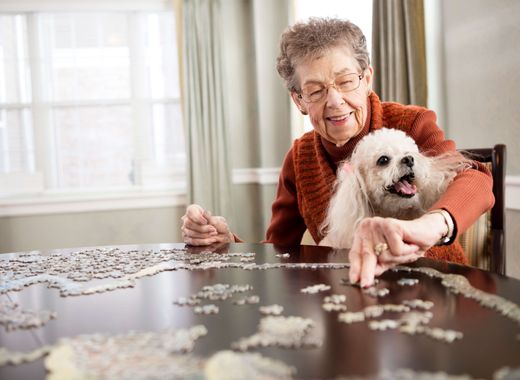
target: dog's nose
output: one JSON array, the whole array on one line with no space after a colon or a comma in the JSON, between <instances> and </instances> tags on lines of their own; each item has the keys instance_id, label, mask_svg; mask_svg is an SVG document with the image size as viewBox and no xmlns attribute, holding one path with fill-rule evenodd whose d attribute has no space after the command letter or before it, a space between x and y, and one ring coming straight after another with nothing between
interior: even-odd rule
<instances>
[{"instance_id":1,"label":"dog's nose","mask_svg":"<svg viewBox=\"0 0 520 380\"><path fill-rule=\"evenodd\" d=\"M404 156L406 157L402 158L401 162L405 165L411 168L414 164L414 158L411 156Z\"/></svg>"}]
</instances>

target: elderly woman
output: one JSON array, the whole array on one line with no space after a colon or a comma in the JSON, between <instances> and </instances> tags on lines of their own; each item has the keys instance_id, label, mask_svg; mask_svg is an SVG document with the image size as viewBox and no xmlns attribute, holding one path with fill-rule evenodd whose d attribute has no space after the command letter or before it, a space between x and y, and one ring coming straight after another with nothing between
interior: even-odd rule
<instances>
[{"instance_id":1,"label":"elderly woman","mask_svg":"<svg viewBox=\"0 0 520 380\"><path fill-rule=\"evenodd\" d=\"M297 23L284 32L281 38L277 69L286 84L293 101L303 115L309 115L314 130L297 139L287 154L280 175L276 198L272 206L272 217L265 242L283 245L298 245L307 228L316 242L321 241L320 226L325 218L338 163L351 155L356 144L370 132L383 127L401 129L414 139L421 150L439 154L457 149L453 141L445 139L443 133L436 124L435 113L424 108L381 101L371 89L373 73L363 33L357 26L348 21L336 19L312 19L304 23ZM352 282L360 281L362 286L371 286L375 277L391 267L424 256L466 264L466 258L456 238L493 205L492 180L488 172L481 166L460 173L450 185L445 193L429 212L414 221L375 217L365 219L358 225L349 257L351 264L349 275ZM198 205L189 205L183 218L182 231L184 242L193 245L206 245L215 243L240 241L229 229L224 217L215 217ZM389 248L382 253L373 251L382 242Z\"/></svg>"}]
</instances>

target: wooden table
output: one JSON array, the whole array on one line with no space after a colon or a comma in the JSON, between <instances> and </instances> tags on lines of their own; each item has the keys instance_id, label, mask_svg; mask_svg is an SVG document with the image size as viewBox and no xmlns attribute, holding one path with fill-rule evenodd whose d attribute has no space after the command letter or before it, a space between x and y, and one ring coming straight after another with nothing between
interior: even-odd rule
<instances>
[{"instance_id":1,"label":"wooden table","mask_svg":"<svg viewBox=\"0 0 520 380\"><path fill-rule=\"evenodd\" d=\"M228 268L219 269L167 271L137 280L134 288L116 290L94 295L60 297L59 292L42 284L31 285L21 291L0 295L0 299L8 298L29 309L57 311L57 318L38 329L7 331L0 325L0 346L14 351L29 351L46 344L55 344L60 338L92 333L121 334L131 330L156 331L167 328L186 328L200 323L207 327L208 334L196 342L193 354L208 358L216 351L230 349L232 342L256 332L260 319L259 306L277 304L284 306L283 315L310 318L316 323L311 332L322 340L321 348L287 349L272 347L255 350L265 356L277 359L297 368L296 379L330 379L342 376L370 376L385 370L394 371L404 368L416 371L434 372L442 371L452 375L466 374L476 378L492 378L494 372L502 367L520 368L520 324L492 309L483 307L474 300L455 294L442 285L440 279L417 272L389 271L382 275L376 288L389 288L389 295L377 298L367 295L357 287L342 284L348 273L348 269L287 269L248 270ZM324 297L331 294L345 294L348 311L359 311L370 305L393 303L398 304L404 300L419 299L433 301L431 326L461 331L464 337L452 343L441 342L424 335L407 335L396 330L376 331L369 329L367 322L345 323L338 320L338 312L327 312L322 307ZM255 264L270 263L346 263L347 251L308 246L281 248L266 244L233 244L219 248L219 252L255 252ZM254 288L250 293L260 296L259 304L236 306L229 302L215 301L221 310L216 315L198 315L189 307L175 306L172 301L197 293L203 286L217 283L242 285L249 284ZM421 259L409 267L431 267L442 273L452 273L465 276L473 287L520 304L520 281L472 268ZM45 379L43 359L27 364L0 367L0 379ZM121 246L121 250L182 248L183 243L140 246ZM317 284L328 284L332 289L315 294L303 294L300 289ZM402 277L419 279L419 283L412 286L401 286L396 283ZM282 253L290 253L288 258L276 257ZM196 254L201 249L193 248L189 251ZM0 259L5 259L13 255L0 255Z\"/></svg>"}]
</instances>

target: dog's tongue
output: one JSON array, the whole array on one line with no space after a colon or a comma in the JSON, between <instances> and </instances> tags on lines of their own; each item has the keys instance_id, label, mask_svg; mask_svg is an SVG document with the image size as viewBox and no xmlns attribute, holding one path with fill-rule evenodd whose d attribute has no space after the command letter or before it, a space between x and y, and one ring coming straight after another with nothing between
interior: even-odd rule
<instances>
[{"instance_id":1,"label":"dog's tongue","mask_svg":"<svg viewBox=\"0 0 520 380\"><path fill-rule=\"evenodd\" d=\"M417 193L416 192L416 186L403 179L395 184L394 187L396 191L408 195Z\"/></svg>"}]
</instances>

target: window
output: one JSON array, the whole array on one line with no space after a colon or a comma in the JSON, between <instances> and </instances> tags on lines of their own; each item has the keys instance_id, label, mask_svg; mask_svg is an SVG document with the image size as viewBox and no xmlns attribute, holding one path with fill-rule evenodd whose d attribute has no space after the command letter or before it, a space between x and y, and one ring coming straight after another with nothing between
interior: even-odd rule
<instances>
[{"instance_id":1,"label":"window","mask_svg":"<svg viewBox=\"0 0 520 380\"><path fill-rule=\"evenodd\" d=\"M124 190L163 189L182 188L184 183L185 153L181 113L176 38L173 12L161 11L48 12L0 13L0 193L3 197L21 194L111 192Z\"/></svg>"},{"instance_id":2,"label":"window","mask_svg":"<svg viewBox=\"0 0 520 380\"><path fill-rule=\"evenodd\" d=\"M305 20L311 17L334 17L346 19L351 21L361 28L367 40L367 46L369 53L371 50L372 22L372 1L368 0L322 0L318 1L314 0L293 0L295 21ZM295 139L304 132L312 130L313 128L308 117L302 117L297 115L293 115L293 135Z\"/></svg>"}]
</instances>

